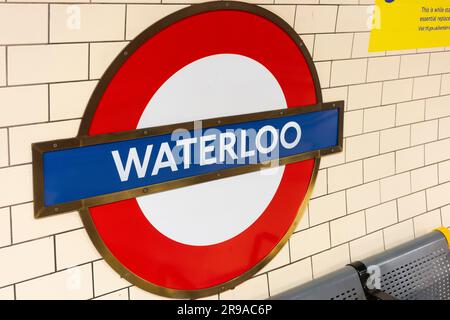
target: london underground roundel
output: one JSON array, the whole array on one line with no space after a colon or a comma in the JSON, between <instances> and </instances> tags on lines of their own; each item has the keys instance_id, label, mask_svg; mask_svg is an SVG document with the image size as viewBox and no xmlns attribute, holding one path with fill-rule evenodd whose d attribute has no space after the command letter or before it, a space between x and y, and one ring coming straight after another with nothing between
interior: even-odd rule
<instances>
[{"instance_id":1,"label":"london underground roundel","mask_svg":"<svg viewBox=\"0 0 450 320\"><path fill-rule=\"evenodd\" d=\"M78 209L93 243L106 260L123 278L144 289L164 296L193 298L214 294L233 287L252 276L273 258L285 243L299 221L315 180L321 155L340 151L342 144L342 101L322 104L320 87L312 61L303 43L294 30L280 18L264 9L244 3L223 1L194 5L167 16L138 35L119 55L104 74L90 100L76 138L33 144L35 208L36 218Z\"/></svg>"}]
</instances>

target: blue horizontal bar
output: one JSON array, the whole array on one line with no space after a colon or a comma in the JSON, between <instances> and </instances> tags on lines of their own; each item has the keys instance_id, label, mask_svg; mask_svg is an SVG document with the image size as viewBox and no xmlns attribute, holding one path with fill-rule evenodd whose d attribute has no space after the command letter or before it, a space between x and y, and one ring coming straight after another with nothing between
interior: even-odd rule
<instances>
[{"instance_id":1,"label":"blue horizontal bar","mask_svg":"<svg viewBox=\"0 0 450 320\"><path fill-rule=\"evenodd\" d=\"M240 167L253 163L259 163L337 146L339 139L339 109L327 110L263 120L252 121L197 130L185 131L192 137L196 137L197 141L189 145L190 156L188 160L189 166L184 165L184 151L171 134L144 137L135 139L47 152L43 154L44 199L45 207L127 190L228 169ZM255 146L255 135L250 133L256 133L270 126L278 132L278 140L271 134L261 135L261 147L277 146L275 150L266 154ZM236 142L232 149L238 158L233 158L233 153L221 151L220 145L221 133L230 132L236 137ZM135 163L131 163L130 170L126 172L126 165L129 156L133 154L133 147L136 153L139 164L147 163L147 170L137 170ZM163 144L169 146L176 163L176 167L167 165L168 155L160 150ZM206 164L199 161L202 150L207 150L204 158L216 163ZM298 124L301 129L300 141L294 146L292 145L299 136L299 132L293 124ZM209 135L208 142L203 146L207 149L202 149L200 140ZM241 149L242 136L246 137L246 150ZM287 128L284 132L284 145L280 140L283 126ZM254 151L254 156L245 156L244 151L250 152ZM220 161L221 152L227 156L224 161ZM161 159L157 159L160 152L164 155ZM150 153L147 146L152 146ZM226 141L230 143L230 137ZM146 152L148 157L146 162Z\"/></svg>"}]
</instances>

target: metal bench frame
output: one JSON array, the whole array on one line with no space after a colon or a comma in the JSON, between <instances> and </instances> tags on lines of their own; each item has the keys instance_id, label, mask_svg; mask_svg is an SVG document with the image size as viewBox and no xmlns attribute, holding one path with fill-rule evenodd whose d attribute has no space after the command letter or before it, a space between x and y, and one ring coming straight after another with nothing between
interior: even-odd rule
<instances>
[{"instance_id":1,"label":"metal bench frame","mask_svg":"<svg viewBox=\"0 0 450 320\"><path fill-rule=\"evenodd\" d=\"M295 300L419 300L450 300L450 230L446 228L439 228L431 233L363 260L355 262L327 275L274 296L270 299Z\"/></svg>"}]
</instances>

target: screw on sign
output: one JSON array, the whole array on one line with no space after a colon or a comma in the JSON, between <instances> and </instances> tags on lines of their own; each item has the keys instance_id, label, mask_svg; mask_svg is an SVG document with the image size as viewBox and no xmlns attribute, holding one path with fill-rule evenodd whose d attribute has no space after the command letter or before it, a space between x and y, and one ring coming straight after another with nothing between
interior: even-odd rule
<instances>
[{"instance_id":1,"label":"screw on sign","mask_svg":"<svg viewBox=\"0 0 450 320\"><path fill-rule=\"evenodd\" d=\"M260 7L238 2L212 2L190 6L168 16L145 30L122 51L106 71L90 99L77 137L33 144L35 216L40 217L78 210L91 239L106 261L128 281L148 291L170 297L195 298L214 294L233 287L252 276L272 259L287 241L300 219L315 180L321 155L341 151L342 145L343 101L323 104L317 74L309 54L294 30L279 17Z\"/></svg>"}]
</instances>

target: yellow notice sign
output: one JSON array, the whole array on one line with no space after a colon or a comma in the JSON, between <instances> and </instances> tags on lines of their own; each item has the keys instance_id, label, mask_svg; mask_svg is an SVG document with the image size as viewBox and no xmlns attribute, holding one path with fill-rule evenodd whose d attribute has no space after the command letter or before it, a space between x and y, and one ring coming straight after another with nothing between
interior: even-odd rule
<instances>
[{"instance_id":1,"label":"yellow notice sign","mask_svg":"<svg viewBox=\"0 0 450 320\"><path fill-rule=\"evenodd\" d=\"M408 49L450 46L450 0L376 0L376 5L374 10L373 23L370 40L369 48L369 52Z\"/></svg>"}]
</instances>

